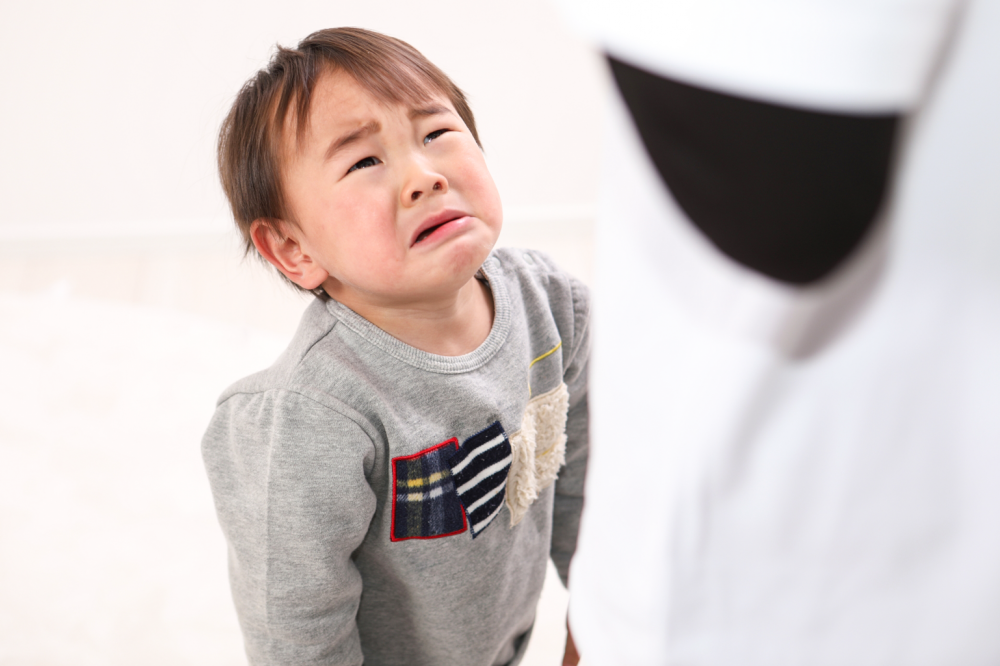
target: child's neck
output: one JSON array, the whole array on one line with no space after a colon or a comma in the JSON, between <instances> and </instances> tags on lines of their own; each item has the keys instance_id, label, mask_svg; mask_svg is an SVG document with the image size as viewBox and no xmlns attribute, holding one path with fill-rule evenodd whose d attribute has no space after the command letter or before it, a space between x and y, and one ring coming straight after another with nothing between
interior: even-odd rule
<instances>
[{"instance_id":1,"label":"child's neck","mask_svg":"<svg viewBox=\"0 0 1000 666\"><path fill-rule=\"evenodd\" d=\"M488 285L473 277L452 296L405 307L376 305L365 303L344 303L360 315L397 339L411 346L433 354L448 356L460 356L474 351L486 340L492 328L494 309L492 294Z\"/></svg>"}]
</instances>

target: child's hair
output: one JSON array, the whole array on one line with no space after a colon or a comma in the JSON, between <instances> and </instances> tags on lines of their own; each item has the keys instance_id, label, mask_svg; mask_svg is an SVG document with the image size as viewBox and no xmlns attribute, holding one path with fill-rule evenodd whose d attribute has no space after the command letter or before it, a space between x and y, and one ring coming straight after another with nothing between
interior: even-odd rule
<instances>
[{"instance_id":1,"label":"child's hair","mask_svg":"<svg viewBox=\"0 0 1000 666\"><path fill-rule=\"evenodd\" d=\"M248 254L254 250L250 232L254 220L260 220L281 238L280 221L292 223L281 188L281 148L286 119L291 109L294 132L300 137L307 124L311 94L320 75L331 70L343 70L378 99L386 103L418 103L427 101L434 94L446 95L481 147L473 115L462 91L440 70L409 44L397 39L359 28L335 28L318 31L308 36L294 50L278 46L267 67L263 68L242 87L220 130L217 152L220 179Z\"/></svg>"}]
</instances>

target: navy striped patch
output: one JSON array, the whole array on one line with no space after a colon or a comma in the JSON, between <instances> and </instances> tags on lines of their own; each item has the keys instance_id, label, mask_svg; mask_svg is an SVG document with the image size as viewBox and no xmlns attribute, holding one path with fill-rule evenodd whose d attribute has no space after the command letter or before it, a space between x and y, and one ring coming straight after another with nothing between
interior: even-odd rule
<instances>
[{"instance_id":1,"label":"navy striped patch","mask_svg":"<svg viewBox=\"0 0 1000 666\"><path fill-rule=\"evenodd\" d=\"M497 421L479 433L465 440L459 450L448 460L456 490L466 513L473 538L482 532L499 513L503 505L508 472L512 462L512 451L510 443L499 421Z\"/></svg>"},{"instance_id":2,"label":"navy striped patch","mask_svg":"<svg viewBox=\"0 0 1000 666\"><path fill-rule=\"evenodd\" d=\"M392 524L390 537L392 541L437 538L465 532L467 525L464 511L456 491L452 472L447 463L458 447L458 438L452 438L435 446L412 455L392 458L393 478Z\"/></svg>"}]
</instances>

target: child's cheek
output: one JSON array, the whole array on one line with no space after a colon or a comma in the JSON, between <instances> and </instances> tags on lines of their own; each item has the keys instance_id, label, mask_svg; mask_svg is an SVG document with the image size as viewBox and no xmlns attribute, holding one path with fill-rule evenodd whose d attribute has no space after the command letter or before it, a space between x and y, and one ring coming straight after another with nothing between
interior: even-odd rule
<instances>
[{"instance_id":1,"label":"child's cheek","mask_svg":"<svg viewBox=\"0 0 1000 666\"><path fill-rule=\"evenodd\" d=\"M470 189L474 189L482 195L487 195L490 193L496 193L496 187L485 161L485 158L480 154L469 155L463 162L462 167L460 172L463 180Z\"/></svg>"}]
</instances>

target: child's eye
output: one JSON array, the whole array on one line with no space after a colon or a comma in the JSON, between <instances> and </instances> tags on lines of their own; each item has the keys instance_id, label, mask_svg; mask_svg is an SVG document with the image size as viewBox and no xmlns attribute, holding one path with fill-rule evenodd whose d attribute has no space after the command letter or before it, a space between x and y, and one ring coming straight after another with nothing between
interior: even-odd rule
<instances>
[{"instance_id":1,"label":"child's eye","mask_svg":"<svg viewBox=\"0 0 1000 666\"><path fill-rule=\"evenodd\" d=\"M381 161L377 158L370 156L361 160L355 164L349 169L347 173L381 164Z\"/></svg>"},{"instance_id":2,"label":"child's eye","mask_svg":"<svg viewBox=\"0 0 1000 666\"><path fill-rule=\"evenodd\" d=\"M423 142L425 145L444 134L445 133L451 131L447 129L439 129L429 134L424 138Z\"/></svg>"}]
</instances>

